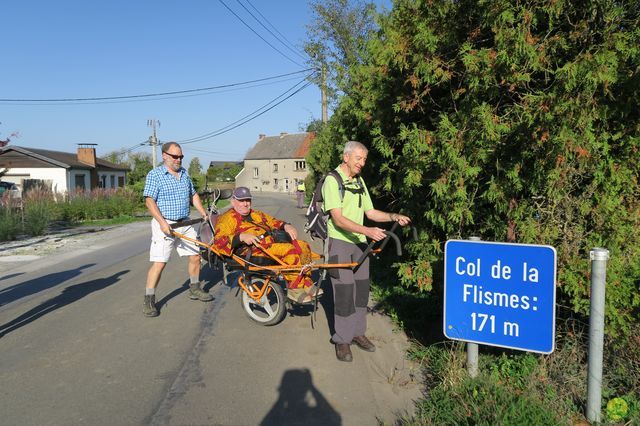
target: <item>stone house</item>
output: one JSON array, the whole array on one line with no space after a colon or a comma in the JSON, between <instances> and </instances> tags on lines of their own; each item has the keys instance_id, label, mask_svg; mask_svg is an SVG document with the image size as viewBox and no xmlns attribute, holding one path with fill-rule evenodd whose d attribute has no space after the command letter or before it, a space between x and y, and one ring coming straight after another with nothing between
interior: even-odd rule
<instances>
[{"instance_id":1,"label":"stone house","mask_svg":"<svg viewBox=\"0 0 640 426\"><path fill-rule=\"evenodd\" d=\"M315 132L290 134L284 132L277 136L260 135L256 144L245 156L243 169L236 177L236 186L245 186L254 191L293 193L296 189L297 183L304 180L308 174L305 157L308 153L312 142L315 137Z\"/></svg>"}]
</instances>

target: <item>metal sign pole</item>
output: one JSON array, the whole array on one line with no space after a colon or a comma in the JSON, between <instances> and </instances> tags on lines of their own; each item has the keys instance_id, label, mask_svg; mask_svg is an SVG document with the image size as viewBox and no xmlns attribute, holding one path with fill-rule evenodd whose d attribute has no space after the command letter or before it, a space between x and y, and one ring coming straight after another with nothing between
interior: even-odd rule
<instances>
[{"instance_id":1,"label":"metal sign pole","mask_svg":"<svg viewBox=\"0 0 640 426\"><path fill-rule=\"evenodd\" d=\"M469 342L466 344L467 348L467 370L470 377L474 378L478 376L479 348L479 344ZM481 241L481 238L476 236L472 236L468 238L471 241Z\"/></svg>"},{"instance_id":2,"label":"metal sign pole","mask_svg":"<svg viewBox=\"0 0 640 426\"><path fill-rule=\"evenodd\" d=\"M591 274L590 326L589 335L588 368L587 399L587 417L589 421L599 423L601 420L601 411L603 355L604 323L605 299L606 265L609 258L609 251L602 248L594 248L590 253L591 265L592 269Z\"/></svg>"}]
</instances>

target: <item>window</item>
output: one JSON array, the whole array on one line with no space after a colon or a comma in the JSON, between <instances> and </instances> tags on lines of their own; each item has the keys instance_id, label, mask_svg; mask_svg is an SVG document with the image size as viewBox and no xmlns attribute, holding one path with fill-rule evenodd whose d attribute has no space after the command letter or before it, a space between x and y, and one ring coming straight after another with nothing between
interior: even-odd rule
<instances>
[{"instance_id":1,"label":"window","mask_svg":"<svg viewBox=\"0 0 640 426\"><path fill-rule=\"evenodd\" d=\"M278 172L278 165L279 164L275 163L273 165L273 172L276 173Z\"/></svg>"},{"instance_id":2,"label":"window","mask_svg":"<svg viewBox=\"0 0 640 426\"><path fill-rule=\"evenodd\" d=\"M83 174L78 174L76 175L75 176L75 184L74 186L76 190L84 190L85 188L85 175Z\"/></svg>"},{"instance_id":3,"label":"window","mask_svg":"<svg viewBox=\"0 0 640 426\"><path fill-rule=\"evenodd\" d=\"M253 177L255 178L259 177L259 171L258 167L254 167L253 170Z\"/></svg>"},{"instance_id":4,"label":"window","mask_svg":"<svg viewBox=\"0 0 640 426\"><path fill-rule=\"evenodd\" d=\"M106 188L106 175L101 175L99 179L99 188Z\"/></svg>"},{"instance_id":5,"label":"window","mask_svg":"<svg viewBox=\"0 0 640 426\"><path fill-rule=\"evenodd\" d=\"M115 187L115 175L110 175L110 187L113 188Z\"/></svg>"},{"instance_id":6,"label":"window","mask_svg":"<svg viewBox=\"0 0 640 426\"><path fill-rule=\"evenodd\" d=\"M124 187L125 185L125 177L123 176L118 176L118 187Z\"/></svg>"},{"instance_id":7,"label":"window","mask_svg":"<svg viewBox=\"0 0 640 426\"><path fill-rule=\"evenodd\" d=\"M295 165L294 170L305 170L306 168L306 162L304 161L295 161Z\"/></svg>"}]
</instances>

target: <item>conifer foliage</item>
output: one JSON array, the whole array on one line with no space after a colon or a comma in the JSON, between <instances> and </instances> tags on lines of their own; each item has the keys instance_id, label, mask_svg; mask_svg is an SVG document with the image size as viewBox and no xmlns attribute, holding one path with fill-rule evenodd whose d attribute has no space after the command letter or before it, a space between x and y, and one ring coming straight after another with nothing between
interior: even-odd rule
<instances>
[{"instance_id":1,"label":"conifer foliage","mask_svg":"<svg viewBox=\"0 0 640 426\"><path fill-rule=\"evenodd\" d=\"M311 150L310 165L314 170L325 171L339 159L339 148L348 139L358 139L370 147L366 178L379 204L410 214L421 231L420 241L413 245L405 262L396 265L401 284L423 290L438 289L445 240L479 235L484 240L553 245L558 251L558 302L575 313L589 313L589 251L594 247L606 247L611 253L607 273L607 316L609 333L625 332L632 321L637 320L640 297L640 105L640 1L500 0L471 1L429 0L395 0L392 11L378 17L380 30L370 38L364 61L349 68L349 88Z\"/></svg>"}]
</instances>

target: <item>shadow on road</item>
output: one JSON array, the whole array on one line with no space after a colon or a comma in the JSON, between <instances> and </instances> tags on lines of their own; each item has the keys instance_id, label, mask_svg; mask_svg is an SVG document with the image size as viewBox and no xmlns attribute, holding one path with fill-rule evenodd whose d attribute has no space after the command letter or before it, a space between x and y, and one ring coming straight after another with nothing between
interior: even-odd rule
<instances>
[{"instance_id":1,"label":"shadow on road","mask_svg":"<svg viewBox=\"0 0 640 426\"><path fill-rule=\"evenodd\" d=\"M71 270L63 271L46 275L35 279L16 284L0 290L0 306L6 305L19 299L39 292L56 286L61 283L69 280L79 275L82 270L95 265L94 263L90 263Z\"/></svg>"},{"instance_id":2,"label":"shadow on road","mask_svg":"<svg viewBox=\"0 0 640 426\"><path fill-rule=\"evenodd\" d=\"M211 288L222 280L222 271L210 269L207 265L200 270L200 280L208 283L203 286L204 291L210 291ZM170 300L189 290L189 279L186 279L180 286L164 296L163 298L156 302L157 309L161 310L163 306L167 305Z\"/></svg>"},{"instance_id":3,"label":"shadow on road","mask_svg":"<svg viewBox=\"0 0 640 426\"><path fill-rule=\"evenodd\" d=\"M0 277L0 281L5 280L16 277L25 273L21 272L19 273L15 273L7 275L6 276Z\"/></svg>"},{"instance_id":4,"label":"shadow on road","mask_svg":"<svg viewBox=\"0 0 640 426\"><path fill-rule=\"evenodd\" d=\"M264 419L260 422L260 426L285 425L315 425L336 426L342 424L341 417L333 408L313 384L311 374L308 369L296 369L285 371L279 389L280 394L278 399Z\"/></svg>"},{"instance_id":5,"label":"shadow on road","mask_svg":"<svg viewBox=\"0 0 640 426\"><path fill-rule=\"evenodd\" d=\"M91 293L101 290L119 281L121 276L129 272L129 270L124 270L106 278L94 280L65 287L59 295L49 299L28 311L11 321L0 326L0 338L9 333L40 318L45 315L79 300Z\"/></svg>"}]
</instances>

